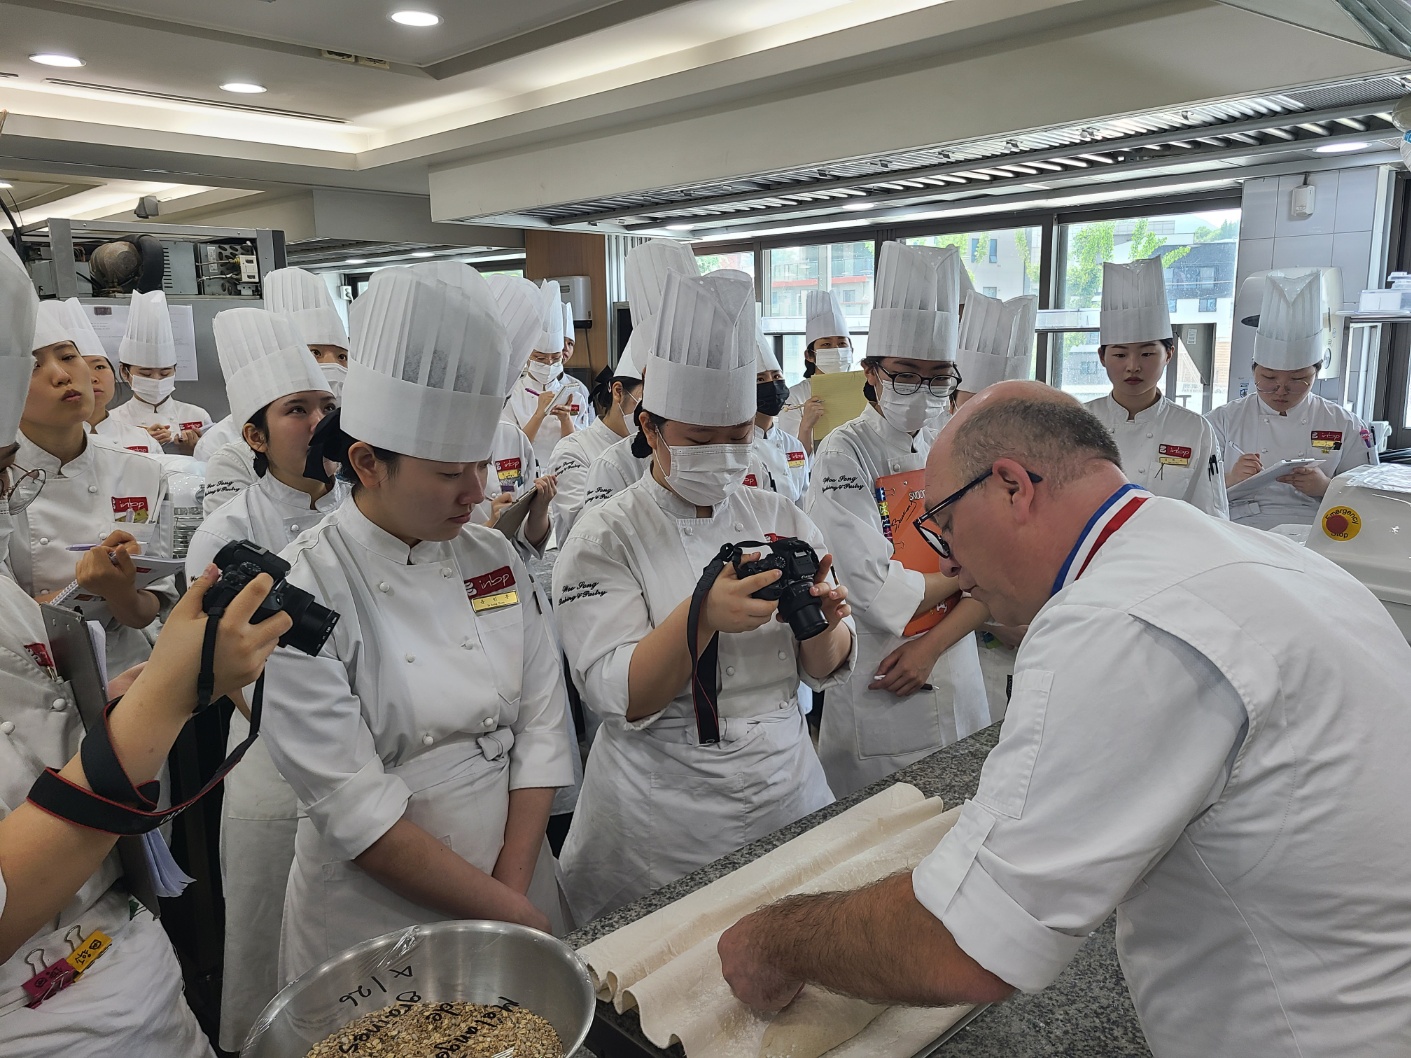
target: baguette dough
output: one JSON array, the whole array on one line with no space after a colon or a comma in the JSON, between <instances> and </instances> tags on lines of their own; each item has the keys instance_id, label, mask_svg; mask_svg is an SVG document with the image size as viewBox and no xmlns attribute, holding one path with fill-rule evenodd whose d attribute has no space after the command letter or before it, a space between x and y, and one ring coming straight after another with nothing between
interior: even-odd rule
<instances>
[{"instance_id":1,"label":"baguette dough","mask_svg":"<svg viewBox=\"0 0 1411 1058\"><path fill-rule=\"evenodd\" d=\"M776 1017L765 1031L759 1058L819 1058L837 1046L858 1035L888 1008L826 991L809 985Z\"/></svg>"}]
</instances>

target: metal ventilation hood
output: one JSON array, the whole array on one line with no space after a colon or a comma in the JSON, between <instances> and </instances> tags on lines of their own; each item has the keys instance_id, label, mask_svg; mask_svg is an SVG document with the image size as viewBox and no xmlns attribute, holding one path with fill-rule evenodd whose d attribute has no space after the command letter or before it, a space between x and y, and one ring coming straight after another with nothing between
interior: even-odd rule
<instances>
[{"instance_id":1,"label":"metal ventilation hood","mask_svg":"<svg viewBox=\"0 0 1411 1058\"><path fill-rule=\"evenodd\" d=\"M1226 5L1254 12L1290 24L1406 59L1411 60L1411 4L1404 0L1217 0Z\"/></svg>"}]
</instances>

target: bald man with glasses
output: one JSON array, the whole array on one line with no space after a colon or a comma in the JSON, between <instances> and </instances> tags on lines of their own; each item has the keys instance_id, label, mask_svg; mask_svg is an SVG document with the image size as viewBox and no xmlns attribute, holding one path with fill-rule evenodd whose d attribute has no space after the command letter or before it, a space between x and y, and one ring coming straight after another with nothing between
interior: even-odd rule
<instances>
[{"instance_id":1,"label":"bald man with glasses","mask_svg":"<svg viewBox=\"0 0 1411 1058\"><path fill-rule=\"evenodd\" d=\"M1411 896L1403 877L1411 855L1411 716L1404 699L1411 682L1411 649L1377 599L1339 567L1281 538L1208 517L1184 503L1154 496L1126 480L1112 436L1077 402L1036 382L1004 382L970 401L941 433L928 460L925 536L944 557L943 568L1001 621L1028 625L1001 738L955 827L916 869L855 892L789 898L749 915L721 936L723 974L741 1000L762 1011L785 1007L806 982L876 1002L928 1005L991 1002L1048 986L1115 908L1119 956L1152 1052L1159 1058L1405 1055L1411 1024Z\"/></svg>"}]
</instances>

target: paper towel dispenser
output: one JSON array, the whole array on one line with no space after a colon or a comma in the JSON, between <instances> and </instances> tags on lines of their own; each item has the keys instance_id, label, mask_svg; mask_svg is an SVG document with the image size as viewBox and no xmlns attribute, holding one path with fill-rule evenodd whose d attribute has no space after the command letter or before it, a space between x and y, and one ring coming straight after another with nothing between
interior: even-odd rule
<instances>
[{"instance_id":1,"label":"paper towel dispenser","mask_svg":"<svg viewBox=\"0 0 1411 1058\"><path fill-rule=\"evenodd\" d=\"M570 305L576 327L583 330L591 327L592 320L591 283L589 276L568 276L566 277L549 277L548 281L558 284L562 301Z\"/></svg>"}]
</instances>

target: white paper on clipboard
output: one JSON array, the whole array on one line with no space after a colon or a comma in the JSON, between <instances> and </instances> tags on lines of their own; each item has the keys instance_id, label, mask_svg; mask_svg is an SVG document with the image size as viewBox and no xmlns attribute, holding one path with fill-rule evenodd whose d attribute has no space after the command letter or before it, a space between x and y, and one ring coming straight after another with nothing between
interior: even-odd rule
<instances>
[{"instance_id":1,"label":"white paper on clipboard","mask_svg":"<svg viewBox=\"0 0 1411 1058\"><path fill-rule=\"evenodd\" d=\"M1283 460L1230 487L1227 491L1229 500L1243 500L1263 487L1276 481L1277 478L1283 476L1300 467L1311 466L1320 466L1325 473L1334 468L1340 457L1336 456L1327 459L1303 458Z\"/></svg>"}]
</instances>

